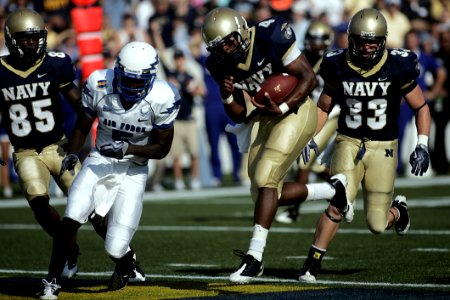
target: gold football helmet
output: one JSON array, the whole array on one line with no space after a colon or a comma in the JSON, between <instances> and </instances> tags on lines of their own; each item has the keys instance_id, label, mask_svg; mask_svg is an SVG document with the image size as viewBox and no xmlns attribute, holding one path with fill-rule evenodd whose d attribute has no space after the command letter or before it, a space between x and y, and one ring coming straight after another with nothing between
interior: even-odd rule
<instances>
[{"instance_id":1,"label":"gold football helmet","mask_svg":"<svg viewBox=\"0 0 450 300\"><path fill-rule=\"evenodd\" d=\"M202 29L202 35L207 47L208 51L236 61L241 61L245 56L249 48L250 42L250 37L249 28L245 19L236 11L232 9L223 7L224 8L217 8L213 10L206 15ZM223 49L224 44L235 43L237 40L237 44L233 52L227 54Z\"/></svg>"},{"instance_id":2,"label":"gold football helmet","mask_svg":"<svg viewBox=\"0 0 450 300\"><path fill-rule=\"evenodd\" d=\"M43 19L38 13L33 10L24 8L15 11L9 15L5 21L4 31L5 43L10 53L15 59L19 59L22 61L33 64L44 55L46 48L47 31Z\"/></svg>"},{"instance_id":3,"label":"gold football helmet","mask_svg":"<svg viewBox=\"0 0 450 300\"><path fill-rule=\"evenodd\" d=\"M308 53L317 58L321 58L326 51L330 50L332 45L334 41L334 32L332 28L328 24L318 21L313 21L307 29L305 36L305 49Z\"/></svg>"},{"instance_id":4,"label":"gold football helmet","mask_svg":"<svg viewBox=\"0 0 450 300\"><path fill-rule=\"evenodd\" d=\"M361 68L368 69L374 66L381 58L385 49L386 39L388 33L386 20L379 10L369 8L359 10L351 19L348 28L349 53L353 64ZM376 43L378 44L377 51L372 52L370 56L361 54L360 45L365 42Z\"/></svg>"}]
</instances>

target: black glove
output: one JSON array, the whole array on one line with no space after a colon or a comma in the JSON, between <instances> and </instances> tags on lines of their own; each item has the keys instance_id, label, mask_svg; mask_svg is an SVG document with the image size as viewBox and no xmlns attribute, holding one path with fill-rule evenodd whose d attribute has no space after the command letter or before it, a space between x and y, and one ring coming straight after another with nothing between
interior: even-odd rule
<instances>
[{"instance_id":1,"label":"black glove","mask_svg":"<svg viewBox=\"0 0 450 300\"><path fill-rule=\"evenodd\" d=\"M317 145L313 138L312 138L303 149L301 153L302 161L303 159L304 164L306 164L309 162L310 158L310 152L312 148L317 156L319 154L319 150Z\"/></svg>"},{"instance_id":2,"label":"black glove","mask_svg":"<svg viewBox=\"0 0 450 300\"><path fill-rule=\"evenodd\" d=\"M59 176L61 177L66 170L70 171L71 175L74 175L74 168L78 161L78 159L77 155L73 154L70 154L63 158L61 165L60 174Z\"/></svg>"},{"instance_id":3,"label":"black glove","mask_svg":"<svg viewBox=\"0 0 450 300\"><path fill-rule=\"evenodd\" d=\"M97 150L99 151L101 155L118 159L122 159L124 156L128 148L129 143L122 141L114 141L110 143L100 146L101 147Z\"/></svg>"},{"instance_id":4,"label":"black glove","mask_svg":"<svg viewBox=\"0 0 450 300\"><path fill-rule=\"evenodd\" d=\"M412 165L411 173L415 175L416 176L421 176L428 170L429 164L429 156L428 149L425 145L419 144L418 144L415 149L410 156L410 160L409 160L411 167Z\"/></svg>"}]
</instances>

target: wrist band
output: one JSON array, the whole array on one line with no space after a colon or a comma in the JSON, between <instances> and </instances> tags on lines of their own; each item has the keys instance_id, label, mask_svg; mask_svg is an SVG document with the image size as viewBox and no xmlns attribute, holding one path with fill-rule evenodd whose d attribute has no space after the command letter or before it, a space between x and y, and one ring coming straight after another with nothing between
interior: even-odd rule
<instances>
[{"instance_id":1,"label":"wrist band","mask_svg":"<svg viewBox=\"0 0 450 300\"><path fill-rule=\"evenodd\" d=\"M417 144L421 144L427 147L428 147L428 142L429 138L428 136L419 134L418 137L418 139Z\"/></svg>"},{"instance_id":2,"label":"wrist band","mask_svg":"<svg viewBox=\"0 0 450 300\"><path fill-rule=\"evenodd\" d=\"M279 109L280 109L283 115L290 110L289 106L284 102L283 103L279 105Z\"/></svg>"},{"instance_id":3,"label":"wrist band","mask_svg":"<svg viewBox=\"0 0 450 300\"><path fill-rule=\"evenodd\" d=\"M233 102L234 100L232 93L228 98L224 99L221 99L223 103L227 105Z\"/></svg>"}]
</instances>

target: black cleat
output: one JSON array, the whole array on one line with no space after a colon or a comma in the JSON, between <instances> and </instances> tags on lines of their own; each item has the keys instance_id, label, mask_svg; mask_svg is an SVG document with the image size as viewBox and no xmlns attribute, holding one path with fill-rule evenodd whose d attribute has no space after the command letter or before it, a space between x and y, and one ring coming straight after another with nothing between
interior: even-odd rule
<instances>
[{"instance_id":1,"label":"black cleat","mask_svg":"<svg viewBox=\"0 0 450 300\"><path fill-rule=\"evenodd\" d=\"M254 278L262 275L264 270L263 262L255 259L252 255L246 254L240 250L235 250L234 252L237 256L241 257L242 261L237 271L236 271L230 275L229 280L233 283L245 284L250 282Z\"/></svg>"},{"instance_id":2,"label":"black cleat","mask_svg":"<svg viewBox=\"0 0 450 300\"><path fill-rule=\"evenodd\" d=\"M68 260L66 261L65 266L62 273L62 278L70 279L71 278L78 272L77 259L80 253L80 249L78 245L74 243L74 246L70 249L68 257Z\"/></svg>"},{"instance_id":3,"label":"black cleat","mask_svg":"<svg viewBox=\"0 0 450 300\"><path fill-rule=\"evenodd\" d=\"M276 216L275 219L277 222L286 224L290 224L296 222L299 216L299 210L297 206L290 206L281 213Z\"/></svg>"},{"instance_id":4,"label":"black cleat","mask_svg":"<svg viewBox=\"0 0 450 300\"><path fill-rule=\"evenodd\" d=\"M397 234L400 235L405 235L409 229L410 225L410 221L409 214L407 208L406 197L402 195L398 195L395 199L392 204L392 207L394 207L398 210L399 214L399 217L395 223L395 229Z\"/></svg>"},{"instance_id":5,"label":"black cleat","mask_svg":"<svg viewBox=\"0 0 450 300\"><path fill-rule=\"evenodd\" d=\"M298 279L300 281L309 283L313 283L316 281L316 277L320 271L321 265L319 261L313 259L307 258L302 268L300 275Z\"/></svg>"},{"instance_id":6,"label":"black cleat","mask_svg":"<svg viewBox=\"0 0 450 300\"><path fill-rule=\"evenodd\" d=\"M126 286L129 280L130 276L131 275L119 275L115 270L108 283L108 289L111 291L113 291L121 289Z\"/></svg>"},{"instance_id":7,"label":"black cleat","mask_svg":"<svg viewBox=\"0 0 450 300\"><path fill-rule=\"evenodd\" d=\"M346 193L347 180L345 175L339 173L331 177L327 182L332 185L335 189L335 193L334 197L330 200L330 204L335 207L336 207L347 223L352 223L354 215L354 210L353 205L349 202L347 198Z\"/></svg>"}]
</instances>

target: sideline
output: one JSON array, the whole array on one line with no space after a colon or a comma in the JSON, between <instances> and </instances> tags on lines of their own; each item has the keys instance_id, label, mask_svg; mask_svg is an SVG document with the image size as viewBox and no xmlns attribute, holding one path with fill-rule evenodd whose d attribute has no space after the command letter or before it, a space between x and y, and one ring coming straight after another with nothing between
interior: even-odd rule
<instances>
[{"instance_id":1,"label":"sideline","mask_svg":"<svg viewBox=\"0 0 450 300\"><path fill-rule=\"evenodd\" d=\"M236 187L207 188L197 191L186 190L184 191L175 191L173 190L157 192L144 192L144 202L172 200L199 200L214 197L239 197L250 196L249 187L247 186L240 186ZM416 188L430 186L450 186L450 176L435 176L437 177L415 178L411 178L407 177L403 178L396 178L395 188ZM28 207L27 201L22 197L8 200L0 200L0 209L5 208L11 208ZM51 197L51 205L66 205L66 197Z\"/></svg>"}]
</instances>

